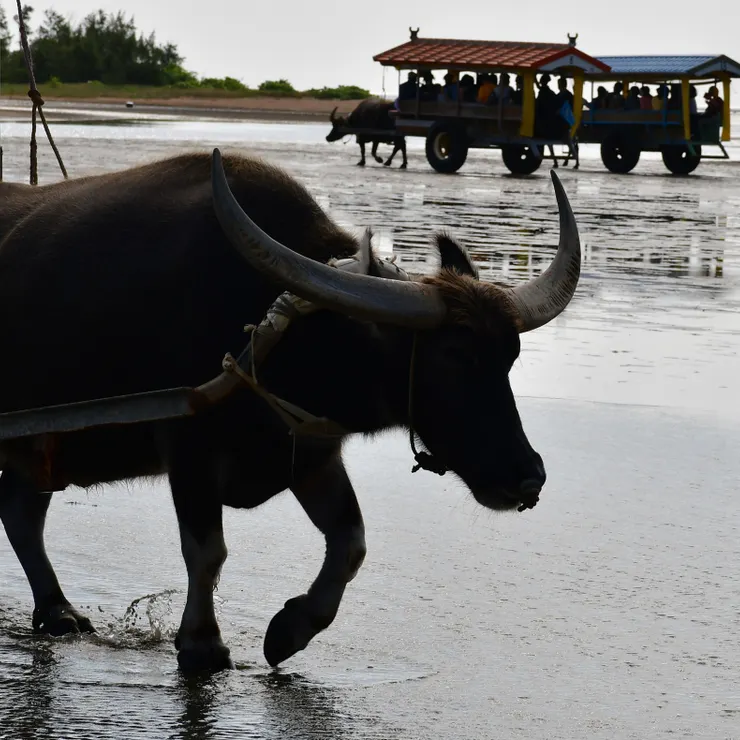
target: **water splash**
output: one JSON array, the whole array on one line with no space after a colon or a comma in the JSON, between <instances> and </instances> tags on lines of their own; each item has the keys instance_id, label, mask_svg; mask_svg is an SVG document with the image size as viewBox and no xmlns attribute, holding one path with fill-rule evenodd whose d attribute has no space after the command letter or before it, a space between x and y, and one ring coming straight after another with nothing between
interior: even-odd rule
<instances>
[{"instance_id":1,"label":"water splash","mask_svg":"<svg viewBox=\"0 0 740 740\"><path fill-rule=\"evenodd\" d=\"M132 601L121 618L114 619L108 623L106 632L99 635L99 639L109 646L127 648L144 645L154 645L173 640L178 628L172 618L173 613L172 596L181 593L180 589L167 589L162 591L144 595Z\"/></svg>"}]
</instances>

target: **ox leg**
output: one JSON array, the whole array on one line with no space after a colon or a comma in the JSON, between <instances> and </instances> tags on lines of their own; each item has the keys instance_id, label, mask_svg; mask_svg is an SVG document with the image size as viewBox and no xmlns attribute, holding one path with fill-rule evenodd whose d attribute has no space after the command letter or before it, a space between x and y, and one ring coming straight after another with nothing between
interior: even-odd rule
<instances>
[{"instance_id":1,"label":"ox leg","mask_svg":"<svg viewBox=\"0 0 740 740\"><path fill-rule=\"evenodd\" d=\"M336 615L347 584L354 578L362 563L366 552L363 520L355 494L340 457L336 456L324 469L293 486L292 490L311 520L326 538L326 555L319 574L307 592L286 602L284 607L271 621L264 640L264 654L269 664L275 666L306 647L313 637L331 624Z\"/></svg>"},{"instance_id":2,"label":"ox leg","mask_svg":"<svg viewBox=\"0 0 740 740\"><path fill-rule=\"evenodd\" d=\"M388 159L384 162L384 166L390 166L396 154L399 150L399 146L397 142L394 141L392 151Z\"/></svg>"},{"instance_id":3,"label":"ox leg","mask_svg":"<svg viewBox=\"0 0 740 740\"><path fill-rule=\"evenodd\" d=\"M170 466L169 478L179 525L182 551L188 574L187 600L175 643L180 668L184 671L215 671L233 667L228 648L223 644L215 614L213 595L227 552L223 537L222 510L217 483L192 450L189 461L183 449L177 463Z\"/></svg>"},{"instance_id":4,"label":"ox leg","mask_svg":"<svg viewBox=\"0 0 740 740\"><path fill-rule=\"evenodd\" d=\"M400 165L400 169L407 169L407 154L405 137L402 137L400 141L400 148L402 156L402 164Z\"/></svg>"},{"instance_id":5,"label":"ox leg","mask_svg":"<svg viewBox=\"0 0 740 740\"><path fill-rule=\"evenodd\" d=\"M361 139L358 139L358 143L360 147L361 153L361 158L357 165L358 166L365 166L366 162L365 141Z\"/></svg>"},{"instance_id":6,"label":"ox leg","mask_svg":"<svg viewBox=\"0 0 740 740\"><path fill-rule=\"evenodd\" d=\"M83 616L72 607L64 595L46 552L44 540L44 530L47 510L51 499L51 493L39 493L33 485L11 470L4 470L0 481L0 516L8 538L25 573L32 591L34 602L32 622L34 632L51 634L57 636L64 634L95 631L89 619Z\"/></svg>"},{"instance_id":7,"label":"ox leg","mask_svg":"<svg viewBox=\"0 0 740 740\"><path fill-rule=\"evenodd\" d=\"M383 159L377 154L377 150L379 145L379 141L374 139L372 146L371 153L376 162L381 163L383 162Z\"/></svg>"}]
</instances>

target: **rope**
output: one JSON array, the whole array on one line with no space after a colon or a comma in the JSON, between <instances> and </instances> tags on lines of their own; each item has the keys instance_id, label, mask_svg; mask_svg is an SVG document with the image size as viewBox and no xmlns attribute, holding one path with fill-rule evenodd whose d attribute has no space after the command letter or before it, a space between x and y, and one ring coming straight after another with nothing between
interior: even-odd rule
<instances>
[{"instance_id":1,"label":"rope","mask_svg":"<svg viewBox=\"0 0 740 740\"><path fill-rule=\"evenodd\" d=\"M429 453L424 451L420 452L416 449L415 440L415 434L413 426L413 383L415 375L415 365L417 341L417 334L415 331L413 340L409 374L408 405L409 436L410 446L417 464L412 467L412 474L422 469L435 473L442 476L446 473L448 468Z\"/></svg>"},{"instance_id":2,"label":"rope","mask_svg":"<svg viewBox=\"0 0 740 740\"><path fill-rule=\"evenodd\" d=\"M32 125L30 147L30 169L29 178L32 185L38 185L37 143L36 142L36 120L37 112L41 121L64 178L68 180L68 174L45 118L42 108L44 101L38 90L33 69L33 61L22 11L21 0L16 0L18 12L18 22L24 56L29 78L29 88L28 95L32 102Z\"/></svg>"}]
</instances>

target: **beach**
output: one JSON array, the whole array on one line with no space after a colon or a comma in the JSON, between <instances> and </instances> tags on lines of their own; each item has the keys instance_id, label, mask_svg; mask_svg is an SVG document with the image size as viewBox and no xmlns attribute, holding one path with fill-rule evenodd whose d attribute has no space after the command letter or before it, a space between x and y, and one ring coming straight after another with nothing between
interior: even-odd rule
<instances>
[{"instance_id":1,"label":"beach","mask_svg":"<svg viewBox=\"0 0 740 740\"><path fill-rule=\"evenodd\" d=\"M454 477L411 472L413 458L401 431L348 442L344 454L366 521L368 556L349 588L335 623L276 671L268 667L261 652L265 628L286 600L305 591L318 571L325 545L292 496L284 493L254 511L225 511L225 534L229 553L216 594L218 618L237 670L189 679L178 673L173 643L187 588L173 507L164 481L145 481L56 494L49 511L47 546L67 595L97 625L98 635L57 639L31 634L31 591L5 536L0 534L0 739L31 738L194 738L466 740L644 740L671 737L732 740L740 739L740 521L734 507L740 475L740 190L738 141L730 143L731 161L704 161L692 177L671 177L657 155L646 155L628 177L605 172L596 148L583 148L581 170L558 169L579 224L583 255L580 286L568 309L550 325L522 336L522 352L509 375L526 433L545 461L549 479L535 510L499 516L481 508ZM355 166L360 153L354 141L326 143L327 109L311 111L320 120L259 119L256 108L228 114L209 109L55 101L47 106L54 136L72 177L108 172L181 152L219 149L262 157L298 178L339 225L357 234L370 225L376 249L413 273L430 274L437 266L432 234L445 229L469 248L483 279L517 285L543 272L556 250L559 218L547 165L528 178L510 176L497 152L473 151L457 176L437 175L425 160L422 139L409 139L409 167ZM28 181L28 102L3 101L0 110L4 180ZM39 171L42 184L61 179L53 155L39 130Z\"/></svg>"},{"instance_id":2,"label":"beach","mask_svg":"<svg viewBox=\"0 0 740 740\"><path fill-rule=\"evenodd\" d=\"M336 107L338 115L346 115L361 101L343 100L322 100L314 98L284 97L220 97L216 98L183 96L167 98L147 98L140 100L123 97L79 98L60 98L47 96L45 111L51 120L69 120L81 118L74 111L84 108L83 119L89 116L91 111L109 113L132 110L126 106L131 102L137 113L144 114L160 113L201 118L205 116L231 120L249 120L311 122L328 120L330 114ZM8 104L8 116L22 117L25 110L30 116L30 104L26 96L5 96L1 101Z\"/></svg>"}]
</instances>

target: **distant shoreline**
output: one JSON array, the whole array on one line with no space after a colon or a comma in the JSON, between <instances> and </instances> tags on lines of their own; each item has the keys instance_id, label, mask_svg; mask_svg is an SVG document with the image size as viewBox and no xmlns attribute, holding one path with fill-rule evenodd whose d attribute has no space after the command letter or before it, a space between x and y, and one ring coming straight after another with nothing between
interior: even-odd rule
<instances>
[{"instance_id":1,"label":"distant shoreline","mask_svg":"<svg viewBox=\"0 0 740 740\"><path fill-rule=\"evenodd\" d=\"M236 120L255 120L281 122L327 122L335 106L339 115L349 113L360 101L356 100L331 100L303 97L283 97L261 96L239 97L206 97L185 95L174 97L151 97L142 98L117 96L93 97L57 96L46 94L44 98L45 102L44 111L50 121L80 120L85 118L84 110L100 111L105 113L120 112L125 117L147 114L171 115L181 117L214 118ZM30 114L30 101L26 95L0 95L0 120L18 120ZM132 101L133 107L125 106Z\"/></svg>"},{"instance_id":2,"label":"distant shoreline","mask_svg":"<svg viewBox=\"0 0 740 740\"><path fill-rule=\"evenodd\" d=\"M140 120L149 116L201 120L206 119L295 123L329 123L330 114L336 107L338 115L345 115L359 104L360 100L329 100L306 97L246 96L241 97L223 96L191 96L186 94L166 97L81 96L47 95L43 97L45 101L44 111L50 122L78 122L90 120L100 120L102 113L107 120L118 120L110 114L120 113L120 119ZM0 121L19 121L30 119L31 103L27 96L14 93L10 95L0 95ZM740 113L739 109L732 109L733 114ZM133 107L126 107L129 102L133 103Z\"/></svg>"}]
</instances>

